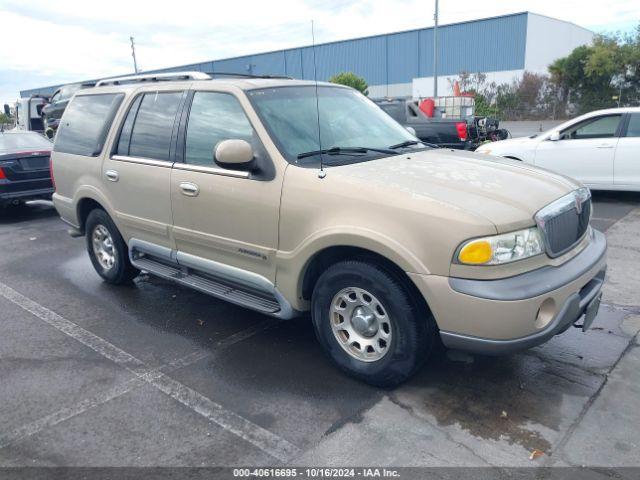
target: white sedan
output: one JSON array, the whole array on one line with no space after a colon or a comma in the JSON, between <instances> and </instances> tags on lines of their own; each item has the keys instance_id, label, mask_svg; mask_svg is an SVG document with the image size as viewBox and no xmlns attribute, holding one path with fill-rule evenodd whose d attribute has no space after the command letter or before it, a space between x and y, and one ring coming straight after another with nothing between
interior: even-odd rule
<instances>
[{"instance_id":1,"label":"white sedan","mask_svg":"<svg viewBox=\"0 0 640 480\"><path fill-rule=\"evenodd\" d=\"M546 132L528 137L511 139L481 145L476 152L511 158L552 170L577 179L592 189L640 191L640 107L594 111L564 123Z\"/></svg>"}]
</instances>

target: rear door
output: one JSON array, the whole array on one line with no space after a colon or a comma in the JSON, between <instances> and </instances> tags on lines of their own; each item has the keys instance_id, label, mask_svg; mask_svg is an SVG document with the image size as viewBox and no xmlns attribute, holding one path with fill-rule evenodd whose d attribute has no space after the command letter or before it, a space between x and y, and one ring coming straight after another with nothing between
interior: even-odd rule
<instances>
[{"instance_id":1,"label":"rear door","mask_svg":"<svg viewBox=\"0 0 640 480\"><path fill-rule=\"evenodd\" d=\"M177 128L177 120L185 95L185 91L167 88L138 93L130 104L110 155L104 161L102 167L102 181L116 215L116 222L126 240L134 238L172 249L174 245L170 235L172 220L170 189L171 170L175 148L175 136Z\"/></svg>"},{"instance_id":2,"label":"rear door","mask_svg":"<svg viewBox=\"0 0 640 480\"><path fill-rule=\"evenodd\" d=\"M636 113L635 112L628 115L623 133L619 140L615 154L614 169L614 183L618 186L630 185L633 188L640 188L640 112Z\"/></svg>"},{"instance_id":3,"label":"rear door","mask_svg":"<svg viewBox=\"0 0 640 480\"><path fill-rule=\"evenodd\" d=\"M535 165L550 169L574 178L588 185L600 186L613 185L614 181L614 158L620 132L622 114L610 114L593 117L573 125L560 132L560 140L554 141L548 140L540 142L535 152Z\"/></svg>"}]
</instances>

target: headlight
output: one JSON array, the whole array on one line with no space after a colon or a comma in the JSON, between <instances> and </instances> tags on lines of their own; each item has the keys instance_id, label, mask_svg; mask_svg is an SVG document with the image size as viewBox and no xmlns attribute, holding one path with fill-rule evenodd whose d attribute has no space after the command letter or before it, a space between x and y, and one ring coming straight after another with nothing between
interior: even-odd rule
<instances>
[{"instance_id":1,"label":"headlight","mask_svg":"<svg viewBox=\"0 0 640 480\"><path fill-rule=\"evenodd\" d=\"M456 258L459 263L470 265L494 265L503 264L527 258L540 254L544 252L544 246L542 237L537 227L531 228L505 234L475 239L465 242L459 247Z\"/></svg>"}]
</instances>

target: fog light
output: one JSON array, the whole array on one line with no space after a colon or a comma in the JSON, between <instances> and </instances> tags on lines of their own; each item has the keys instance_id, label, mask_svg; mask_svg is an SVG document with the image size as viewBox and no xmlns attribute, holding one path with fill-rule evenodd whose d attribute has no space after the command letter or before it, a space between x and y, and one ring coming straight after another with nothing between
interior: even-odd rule
<instances>
[{"instance_id":1,"label":"fog light","mask_svg":"<svg viewBox=\"0 0 640 480\"><path fill-rule=\"evenodd\" d=\"M535 326L537 329L541 329L548 325L555 316L556 312L556 306L554 298L548 298L544 300L539 309L536 317Z\"/></svg>"}]
</instances>

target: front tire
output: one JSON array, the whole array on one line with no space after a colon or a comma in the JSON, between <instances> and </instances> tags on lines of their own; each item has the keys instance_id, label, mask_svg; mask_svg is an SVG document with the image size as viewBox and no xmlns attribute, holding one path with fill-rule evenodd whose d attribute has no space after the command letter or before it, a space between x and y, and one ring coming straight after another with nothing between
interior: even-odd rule
<instances>
[{"instance_id":1,"label":"front tire","mask_svg":"<svg viewBox=\"0 0 640 480\"><path fill-rule=\"evenodd\" d=\"M128 248L113 221L105 211L100 209L93 209L88 216L85 225L85 229L88 253L95 270L107 283L118 285L129 283L141 272L131 265L128 254Z\"/></svg>"},{"instance_id":2,"label":"front tire","mask_svg":"<svg viewBox=\"0 0 640 480\"><path fill-rule=\"evenodd\" d=\"M341 369L353 377L375 386L388 387L395 386L409 378L426 360L435 343L436 327L432 316L401 279L392 272L376 264L360 261L344 261L329 267L319 278L312 295L312 318L317 338L332 361Z\"/></svg>"}]
</instances>

